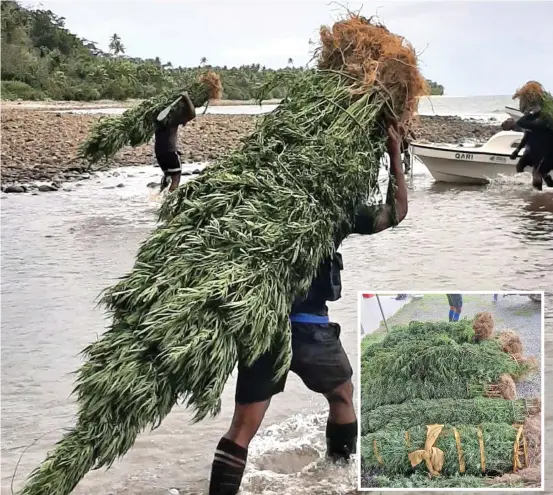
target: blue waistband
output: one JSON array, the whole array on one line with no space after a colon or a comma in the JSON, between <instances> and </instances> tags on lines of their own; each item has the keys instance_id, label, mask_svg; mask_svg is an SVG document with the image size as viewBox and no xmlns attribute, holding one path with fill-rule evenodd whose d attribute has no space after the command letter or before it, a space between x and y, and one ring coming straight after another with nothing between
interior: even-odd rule
<instances>
[{"instance_id":1,"label":"blue waistband","mask_svg":"<svg viewBox=\"0 0 553 495\"><path fill-rule=\"evenodd\" d=\"M303 323L322 324L326 324L330 322L329 317L327 316L322 316L305 313L298 313L290 315L290 321L296 323Z\"/></svg>"}]
</instances>

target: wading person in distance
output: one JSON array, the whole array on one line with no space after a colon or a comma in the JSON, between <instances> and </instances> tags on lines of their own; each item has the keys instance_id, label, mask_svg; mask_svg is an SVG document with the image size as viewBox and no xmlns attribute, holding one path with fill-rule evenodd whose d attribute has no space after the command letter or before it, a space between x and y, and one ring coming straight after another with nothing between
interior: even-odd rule
<instances>
[{"instance_id":1,"label":"wading person in distance","mask_svg":"<svg viewBox=\"0 0 553 495\"><path fill-rule=\"evenodd\" d=\"M447 296L450 308L449 313L449 321L454 322L458 321L462 310L463 303L463 299L462 294L447 294Z\"/></svg>"},{"instance_id":2,"label":"wading person in distance","mask_svg":"<svg viewBox=\"0 0 553 495\"><path fill-rule=\"evenodd\" d=\"M340 325L329 320L327 302L338 300L341 296L341 282L342 258L338 252L322 263L306 297L293 302L290 318L292 329L292 355L291 370L298 375L309 389L325 396L329 404L329 415L326 427L327 458L333 461L348 461L351 454L355 453L358 427L353 402L352 368L340 341ZM238 493L247 460L248 446L259 428L273 396L284 391L286 376L274 383L276 356L270 351L260 357L249 369L239 363L235 399L234 415L229 429L218 443L212 466L209 495L233 495ZM398 126L394 122L388 129L387 150L390 157L390 170L396 181L397 188L394 194L388 194L385 205L377 206L360 205L355 220L354 233L365 235L375 234L391 227L393 223L392 205L395 200L399 222L407 215L407 188L402 167L400 150L402 139ZM334 241L337 249L346 235L341 235Z\"/></svg>"},{"instance_id":3,"label":"wading person in distance","mask_svg":"<svg viewBox=\"0 0 553 495\"><path fill-rule=\"evenodd\" d=\"M167 110L162 111L156 120L155 141L155 153L157 161L164 175L161 181L160 192L164 190L170 183L169 192L174 191L179 185L182 172L182 168L178 148L178 128L185 125L190 121L194 119L196 115L194 105L186 92L181 94L181 98L170 111L168 116L164 119L160 118Z\"/></svg>"},{"instance_id":4,"label":"wading person in distance","mask_svg":"<svg viewBox=\"0 0 553 495\"><path fill-rule=\"evenodd\" d=\"M526 167L532 167L533 187L538 190L542 190L542 185L544 180L548 187L553 187L553 178L547 174L553 169L553 132L550 128L547 121L541 117L539 108L532 108L526 112L518 121L505 121L502 126L508 130L521 129L524 133L522 139L511 155L511 159L516 159L521 150L524 148L524 152L517 164L516 170L518 174L524 171Z\"/></svg>"}]
</instances>

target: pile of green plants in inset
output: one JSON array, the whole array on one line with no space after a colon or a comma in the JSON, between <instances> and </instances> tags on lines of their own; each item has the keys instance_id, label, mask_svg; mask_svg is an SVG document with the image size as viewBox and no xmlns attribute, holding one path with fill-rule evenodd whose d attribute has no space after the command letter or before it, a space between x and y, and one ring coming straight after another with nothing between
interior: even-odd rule
<instances>
[{"instance_id":1,"label":"pile of green plants in inset","mask_svg":"<svg viewBox=\"0 0 553 495\"><path fill-rule=\"evenodd\" d=\"M367 488L390 487L406 488L491 487L494 483L492 477L519 470L530 466L539 440L535 426L525 428L530 418L536 418L541 411L539 400L517 400L515 381L537 370L534 360L524 358L520 337L510 330L494 334L494 318L488 313L480 313L473 321L465 320L456 323L438 322L412 322L408 325L396 326L380 338L372 338L362 351L361 396L361 442L362 486ZM497 481L499 487L509 487L505 481Z\"/></svg>"},{"instance_id":2,"label":"pile of green plants in inset","mask_svg":"<svg viewBox=\"0 0 553 495\"><path fill-rule=\"evenodd\" d=\"M467 343L459 344L448 337L438 335L419 341L407 341L381 351L367 359L362 359L362 394L365 407L372 409L385 404L398 404L410 399L432 399L453 397L470 398L479 395L485 395L486 387L497 383L502 375L509 375L515 380L531 371L531 364L517 362L510 354L504 352L499 342L492 340L484 341L477 344Z\"/></svg>"},{"instance_id":3,"label":"pile of green plants in inset","mask_svg":"<svg viewBox=\"0 0 553 495\"><path fill-rule=\"evenodd\" d=\"M76 423L29 478L21 493L25 495L67 495L89 470L110 465L132 447L139 432L159 425L178 401L191 408L196 422L220 411L223 388L239 361L248 367L270 349L277 355L275 380L289 369L291 358L290 312L294 299L306 293L322 261L334 253L338 241L351 232L358 207L381 202L379 179L390 126L408 129L427 85L418 70L415 51L403 38L364 18L354 14L330 28L322 27L317 71L306 71L277 109L259 119L252 135L241 146L172 193L161 208L160 224L140 247L133 269L103 295L103 302L113 318L108 332L85 349L85 361L78 373L76 392L78 411ZM388 205L395 207L392 180Z\"/></svg>"}]
</instances>

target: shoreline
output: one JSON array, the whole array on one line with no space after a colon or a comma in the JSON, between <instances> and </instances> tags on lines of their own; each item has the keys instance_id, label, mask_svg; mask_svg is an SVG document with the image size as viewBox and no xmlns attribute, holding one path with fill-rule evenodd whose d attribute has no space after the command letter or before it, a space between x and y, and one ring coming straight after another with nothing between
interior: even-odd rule
<instances>
[{"instance_id":1,"label":"shoreline","mask_svg":"<svg viewBox=\"0 0 553 495\"><path fill-rule=\"evenodd\" d=\"M90 178L91 173L126 166L156 165L152 143L135 148L125 147L107 162L98 163L91 167L84 161L76 157L79 144L86 138L90 128L102 115L96 114L82 114L48 112L22 107L15 109L2 106L1 185L3 192L25 192L42 184L41 192L54 191L61 188L61 184ZM218 159L239 146L242 139L253 131L258 116L246 114L202 114L179 131L179 147L182 151L181 160L183 165L204 163ZM491 120L484 122L474 119L444 116L420 116L420 121L415 129L418 142L440 142L450 144L459 144L469 141L480 143L488 139L499 130L498 122Z\"/></svg>"},{"instance_id":2,"label":"shoreline","mask_svg":"<svg viewBox=\"0 0 553 495\"><path fill-rule=\"evenodd\" d=\"M0 106L2 110L19 109L40 111L41 110L47 110L100 109L123 108L129 108L139 104L145 100L139 99L130 99L128 100L107 100L85 101L69 101L35 100L18 100L14 101L10 100L0 100ZM209 106L239 106L256 105L259 103L255 100L223 100L214 100L209 103ZM280 103L280 99L263 100L263 104L270 105L276 105Z\"/></svg>"}]
</instances>

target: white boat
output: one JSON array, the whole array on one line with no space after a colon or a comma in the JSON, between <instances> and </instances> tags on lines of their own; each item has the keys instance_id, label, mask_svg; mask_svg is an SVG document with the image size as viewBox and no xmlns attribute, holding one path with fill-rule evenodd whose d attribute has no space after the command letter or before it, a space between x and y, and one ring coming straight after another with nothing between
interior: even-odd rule
<instances>
[{"instance_id":1,"label":"white boat","mask_svg":"<svg viewBox=\"0 0 553 495\"><path fill-rule=\"evenodd\" d=\"M514 107L505 106L505 111L508 115L516 120L518 120L523 114L520 110Z\"/></svg>"},{"instance_id":2,"label":"white boat","mask_svg":"<svg viewBox=\"0 0 553 495\"><path fill-rule=\"evenodd\" d=\"M428 169L435 180L439 182L471 184L485 184L499 175L511 175L516 173L516 166L518 159L512 160L510 156L522 138L523 133L512 131L501 131L490 138L484 145L477 147L459 147L443 144L432 144L412 143L411 148L412 155L417 157ZM519 156L523 153L522 149Z\"/></svg>"}]
</instances>

